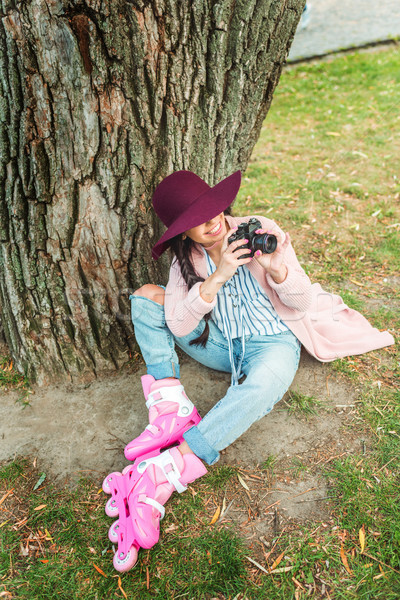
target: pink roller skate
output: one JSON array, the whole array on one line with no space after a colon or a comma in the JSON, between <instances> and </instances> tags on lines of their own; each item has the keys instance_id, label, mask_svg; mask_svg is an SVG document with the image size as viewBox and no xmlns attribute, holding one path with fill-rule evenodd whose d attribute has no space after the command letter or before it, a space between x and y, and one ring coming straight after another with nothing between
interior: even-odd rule
<instances>
[{"instance_id":1,"label":"pink roller skate","mask_svg":"<svg viewBox=\"0 0 400 600\"><path fill-rule=\"evenodd\" d=\"M163 506L174 490L181 493L187 489L187 484L208 473L200 459L192 453L182 455L178 448L172 448L156 456L139 460L135 472L141 476L131 491L128 497L128 504L133 526L134 538L141 547L148 549L155 545L159 539L160 521L164 515L165 511Z\"/></svg>"},{"instance_id":2,"label":"pink roller skate","mask_svg":"<svg viewBox=\"0 0 400 600\"><path fill-rule=\"evenodd\" d=\"M155 545L159 539L160 521L164 516L165 510L163 506L175 489L180 493L187 489L186 485L208 472L201 461L193 454L182 455L178 448L173 448L160 454L158 450L139 458L135 462L124 469L122 473L116 472L110 474L103 480L103 491L112 495L105 507L106 514L111 517L119 517L111 526L108 533L109 540L118 544L118 549L114 556L113 563L116 570L120 572L128 571L136 563L140 547L148 549Z\"/></svg>"},{"instance_id":3,"label":"pink roller skate","mask_svg":"<svg viewBox=\"0 0 400 600\"><path fill-rule=\"evenodd\" d=\"M104 479L102 488L105 493L113 495L106 504L105 511L108 516L113 517L119 517L109 528L108 536L111 542L118 545L118 550L115 552L113 560L114 567L118 572L123 572L127 571L133 567L137 560L138 554L140 547L135 538L133 528L133 522L130 513L128 499L130 492L141 477L141 473L138 473L135 468L136 463L125 468L122 473L116 472L111 473ZM145 456L152 457L159 455L159 451L155 451Z\"/></svg>"},{"instance_id":4,"label":"pink roller skate","mask_svg":"<svg viewBox=\"0 0 400 600\"><path fill-rule=\"evenodd\" d=\"M196 409L185 393L183 387L178 379L166 379L156 380L150 375L146 375L141 378L147 406L149 410L149 423L144 432L127 445L124 452L127 459L132 461L141 456L153 450L165 448L177 442L183 441L182 434L193 425L197 425L201 419Z\"/></svg>"}]
</instances>

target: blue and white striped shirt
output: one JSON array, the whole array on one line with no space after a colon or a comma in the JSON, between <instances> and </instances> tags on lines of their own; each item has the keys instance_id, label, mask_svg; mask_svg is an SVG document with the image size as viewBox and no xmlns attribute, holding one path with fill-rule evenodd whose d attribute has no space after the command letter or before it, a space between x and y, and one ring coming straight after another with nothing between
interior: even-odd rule
<instances>
[{"instance_id":1,"label":"blue and white striped shirt","mask_svg":"<svg viewBox=\"0 0 400 600\"><path fill-rule=\"evenodd\" d=\"M281 321L272 304L248 269L244 266L239 268L234 276L222 286L217 295L217 302L212 312L211 318L227 340L232 371L231 384L238 385L241 374L241 369L245 352L245 335L273 335L288 331L288 327ZM232 339L241 338L242 354L239 363L235 365ZM205 249L208 276L215 272L216 266Z\"/></svg>"},{"instance_id":2,"label":"blue and white striped shirt","mask_svg":"<svg viewBox=\"0 0 400 600\"><path fill-rule=\"evenodd\" d=\"M239 338L245 335L275 335L289 330L286 324L281 320L269 299L249 270L244 266L237 270L236 274L222 286L217 295L217 303L212 312L212 319L227 339ZM215 272L216 266L205 250L208 276Z\"/></svg>"}]
</instances>

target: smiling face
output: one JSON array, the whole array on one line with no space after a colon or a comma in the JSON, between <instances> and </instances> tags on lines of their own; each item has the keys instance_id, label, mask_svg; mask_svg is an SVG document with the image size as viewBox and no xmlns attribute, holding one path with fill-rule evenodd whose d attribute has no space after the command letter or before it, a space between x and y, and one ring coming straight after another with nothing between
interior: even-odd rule
<instances>
[{"instance_id":1,"label":"smiling face","mask_svg":"<svg viewBox=\"0 0 400 600\"><path fill-rule=\"evenodd\" d=\"M222 241L227 232L227 230L224 213L223 212L218 215L209 221L186 231L185 234L195 242L199 243L206 248L212 246L217 242Z\"/></svg>"}]
</instances>

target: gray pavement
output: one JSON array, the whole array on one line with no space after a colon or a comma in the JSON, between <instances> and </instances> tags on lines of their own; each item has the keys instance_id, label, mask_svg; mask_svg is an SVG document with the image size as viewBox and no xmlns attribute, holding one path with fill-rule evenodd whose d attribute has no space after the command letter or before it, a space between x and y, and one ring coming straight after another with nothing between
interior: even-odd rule
<instances>
[{"instance_id":1,"label":"gray pavement","mask_svg":"<svg viewBox=\"0 0 400 600\"><path fill-rule=\"evenodd\" d=\"M310 0L310 20L307 28L303 29L298 28L289 55L289 61L323 55L336 51L365 45L400 37L400 0Z\"/></svg>"}]
</instances>

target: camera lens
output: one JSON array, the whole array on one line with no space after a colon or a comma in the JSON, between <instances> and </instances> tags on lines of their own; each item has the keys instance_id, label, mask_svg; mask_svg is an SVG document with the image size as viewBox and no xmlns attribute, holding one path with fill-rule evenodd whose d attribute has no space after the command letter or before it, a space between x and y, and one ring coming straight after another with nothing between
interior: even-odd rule
<instances>
[{"instance_id":1,"label":"camera lens","mask_svg":"<svg viewBox=\"0 0 400 600\"><path fill-rule=\"evenodd\" d=\"M254 236L253 245L254 252L260 249L263 254L268 254L272 253L276 250L277 244L277 240L276 236L269 234L262 234Z\"/></svg>"}]
</instances>

